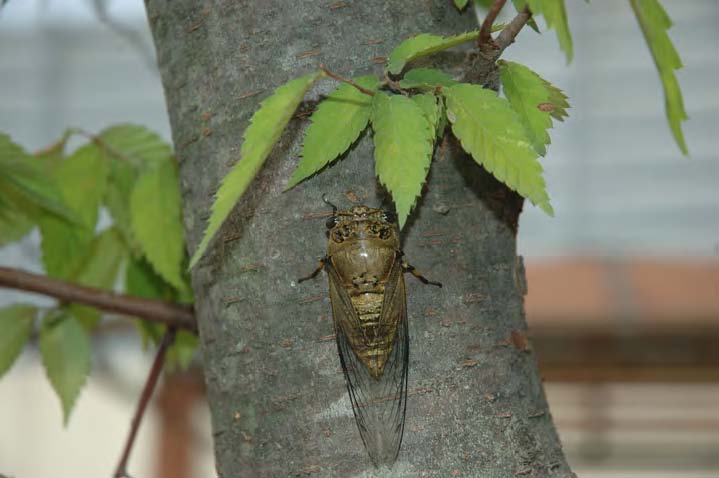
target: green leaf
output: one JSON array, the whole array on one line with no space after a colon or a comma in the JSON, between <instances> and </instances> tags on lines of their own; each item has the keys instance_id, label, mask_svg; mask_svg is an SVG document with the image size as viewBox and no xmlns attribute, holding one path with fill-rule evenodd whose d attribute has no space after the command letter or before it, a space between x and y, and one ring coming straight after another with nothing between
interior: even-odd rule
<instances>
[{"instance_id":1,"label":"green leaf","mask_svg":"<svg viewBox=\"0 0 719 478\"><path fill-rule=\"evenodd\" d=\"M100 148L91 143L78 149L75 153L58 164L51 175L61 191L64 202L79 220L79 224L73 225L49 216L41 219L40 226L42 237L43 264L48 275L59 278L69 278L70 273L77 265L77 261L86 251L93 236L98 217L99 207L106 188L109 166L107 159Z\"/></svg>"},{"instance_id":2,"label":"green leaf","mask_svg":"<svg viewBox=\"0 0 719 478\"><path fill-rule=\"evenodd\" d=\"M208 224L203 237L190 262L191 269L204 254L211 240L215 235L269 155L295 111L301 100L312 85L320 77L320 71L293 80L279 87L274 93L263 101L250 120L250 124L245 132L239 160L225 177L217 192Z\"/></svg>"},{"instance_id":3,"label":"green leaf","mask_svg":"<svg viewBox=\"0 0 719 478\"><path fill-rule=\"evenodd\" d=\"M178 175L175 163L167 161L158 164L141 175L135 185L130 198L130 207L132 230L150 264L168 282L177 288L185 287L183 276L184 240L181 218L181 200Z\"/></svg>"},{"instance_id":4,"label":"green leaf","mask_svg":"<svg viewBox=\"0 0 719 478\"><path fill-rule=\"evenodd\" d=\"M679 56L667 33L672 24L671 20L658 0L629 0L657 67L664 91L666 113L670 128L677 144L684 155L689 155L688 150L682 130L681 123L689 118L684 108L681 91L673 70L681 69L683 65Z\"/></svg>"},{"instance_id":5,"label":"green leaf","mask_svg":"<svg viewBox=\"0 0 719 478\"><path fill-rule=\"evenodd\" d=\"M526 135L525 129L516 113L511 107L508 101L498 97L495 92L485 89L478 85L462 84L442 90L447 102L447 115L455 135L460 141L465 151L469 152L475 160L502 182L538 206L548 214L554 215L545 187L541 166L537 160L537 156Z\"/></svg>"},{"instance_id":6,"label":"green leaf","mask_svg":"<svg viewBox=\"0 0 719 478\"><path fill-rule=\"evenodd\" d=\"M46 147L34 153L35 159L41 164L45 171L53 169L65 156L65 151L68 141L76 131L72 129L67 129L57 141Z\"/></svg>"},{"instance_id":7,"label":"green leaf","mask_svg":"<svg viewBox=\"0 0 719 478\"><path fill-rule=\"evenodd\" d=\"M376 172L380 181L391 194L396 206L400 228L403 226L421 191L431 162L435 132L422 110L412 99L399 95L389 96L379 91L375 96L373 104L372 125L374 131L375 159Z\"/></svg>"},{"instance_id":8,"label":"green leaf","mask_svg":"<svg viewBox=\"0 0 719 478\"><path fill-rule=\"evenodd\" d=\"M565 52L567 63L571 63L573 56L573 44L568 22L564 0L541 0L542 4L542 13L549 29L556 29L557 36L561 50Z\"/></svg>"},{"instance_id":9,"label":"green leaf","mask_svg":"<svg viewBox=\"0 0 719 478\"><path fill-rule=\"evenodd\" d=\"M92 239L85 253L81 256L73 269L66 278L71 281L78 284L108 290L114 289L120 269L128 253L125 243L116 228L109 228ZM70 304L70 308L72 313L87 330L93 329L101 319L101 312L93 307L77 304Z\"/></svg>"},{"instance_id":10,"label":"green leaf","mask_svg":"<svg viewBox=\"0 0 719 478\"><path fill-rule=\"evenodd\" d=\"M12 203L0 201L0 247L13 242L19 241L32 230L34 224L32 220Z\"/></svg>"},{"instance_id":11,"label":"green leaf","mask_svg":"<svg viewBox=\"0 0 719 478\"><path fill-rule=\"evenodd\" d=\"M145 298L172 301L174 297L173 289L158 275L144 258L138 258L129 260L125 273L125 292L133 296ZM157 343L161 338L166 328L160 324L140 319L137 319L135 322L145 347L150 343Z\"/></svg>"},{"instance_id":12,"label":"green leaf","mask_svg":"<svg viewBox=\"0 0 719 478\"><path fill-rule=\"evenodd\" d=\"M430 126L431 130L436 132L441 112L438 102L438 98L433 94L429 93L411 96L411 100L415 102L420 107Z\"/></svg>"},{"instance_id":13,"label":"green leaf","mask_svg":"<svg viewBox=\"0 0 719 478\"><path fill-rule=\"evenodd\" d=\"M131 295L144 298L171 301L173 300L173 290L170 285L159 276L144 258L134 258L129 261L125 271L125 292Z\"/></svg>"},{"instance_id":14,"label":"green leaf","mask_svg":"<svg viewBox=\"0 0 719 478\"><path fill-rule=\"evenodd\" d=\"M62 404L64 423L67 424L71 411L89 372L91 367L91 352L90 341L87 333L74 316L65 311L53 311L45 318L45 322L40 332L39 345L43 363L48 377Z\"/></svg>"},{"instance_id":15,"label":"green leaf","mask_svg":"<svg viewBox=\"0 0 719 478\"><path fill-rule=\"evenodd\" d=\"M475 0L474 4L480 7L480 8L487 9L491 7L491 6L494 2L494 0Z\"/></svg>"},{"instance_id":16,"label":"green leaf","mask_svg":"<svg viewBox=\"0 0 719 478\"><path fill-rule=\"evenodd\" d=\"M141 126L130 124L124 124L111 127L101 132L98 136L98 142L105 147L110 155L130 163L140 169L148 167L153 167L156 163L168 161L172 156L172 148L159 135Z\"/></svg>"},{"instance_id":17,"label":"green leaf","mask_svg":"<svg viewBox=\"0 0 719 478\"><path fill-rule=\"evenodd\" d=\"M559 121L563 121L568 115L567 109L570 107L567 95L561 90L544 79L545 87L549 93L549 103L553 106L550 112L550 116Z\"/></svg>"},{"instance_id":18,"label":"green leaf","mask_svg":"<svg viewBox=\"0 0 719 478\"><path fill-rule=\"evenodd\" d=\"M109 170L109 163L102 150L93 143L89 143L78 149L69 157L59 163L54 172L54 177L61 189L63 198L67 206L76 213L84 226L93 231L97 223L99 208L106 189Z\"/></svg>"},{"instance_id":19,"label":"green leaf","mask_svg":"<svg viewBox=\"0 0 719 478\"><path fill-rule=\"evenodd\" d=\"M457 35L445 37L424 33L409 38L400 43L390 54L387 61L387 71L391 74L395 75L400 73L408 62L415 60L419 58L451 48L476 39L479 34L479 30L476 30ZM504 28L505 24L498 24L492 26L491 32L495 32Z\"/></svg>"},{"instance_id":20,"label":"green leaf","mask_svg":"<svg viewBox=\"0 0 719 478\"><path fill-rule=\"evenodd\" d=\"M479 34L479 30L477 30L454 36L445 37L429 34L420 34L410 38L402 42L393 50L388 58L387 67L388 72L392 74L399 74L407 63L414 60L476 39Z\"/></svg>"},{"instance_id":21,"label":"green leaf","mask_svg":"<svg viewBox=\"0 0 719 478\"><path fill-rule=\"evenodd\" d=\"M557 88L552 85L526 66L513 62L499 60L500 74L504 92L512 107L516 111L525 127L528 137L534 148L541 156L546 154L546 145L550 143L550 137L546 130L552 126L551 116L553 112L561 118L566 115L566 96ZM560 102L556 106L554 102Z\"/></svg>"},{"instance_id":22,"label":"green leaf","mask_svg":"<svg viewBox=\"0 0 719 478\"><path fill-rule=\"evenodd\" d=\"M310 118L311 123L308 128L305 136L301 160L292 175L285 190L290 189L300 182L314 174L345 152L367 126L371 110L372 98L349 84L343 83L321 103ZM375 76L365 76L354 79L361 86L372 91L377 90L378 80Z\"/></svg>"},{"instance_id":23,"label":"green leaf","mask_svg":"<svg viewBox=\"0 0 719 478\"><path fill-rule=\"evenodd\" d=\"M154 271L146 261L134 259L130 261L126 270L125 283L126 292L132 295L145 298L172 301L177 301L177 295L165 281L159 276ZM168 350L167 361L170 367L176 366L185 369L190 363L195 353L197 346L197 340L195 336L185 331L179 331L173 344ZM166 330L165 326L145 320L139 319L135 321L145 347L150 343L159 343Z\"/></svg>"},{"instance_id":24,"label":"green leaf","mask_svg":"<svg viewBox=\"0 0 719 478\"><path fill-rule=\"evenodd\" d=\"M34 219L40 216L37 211L38 209L48 213L66 222L73 222L77 220L76 216L64 205L61 194L55 182L46 173L42 168L42 164L30 156L18 145L12 142L9 136L0 133L0 203L19 209L24 214Z\"/></svg>"},{"instance_id":25,"label":"green leaf","mask_svg":"<svg viewBox=\"0 0 719 478\"><path fill-rule=\"evenodd\" d=\"M141 255L141 249L133 233L131 225L130 199L133 188L137 179L137 175L134 167L128 162L118 158L110 157L110 171L105 196L103 202L111 216L115 225L130 248L134 255Z\"/></svg>"},{"instance_id":26,"label":"green leaf","mask_svg":"<svg viewBox=\"0 0 719 478\"><path fill-rule=\"evenodd\" d=\"M37 311L36 307L28 305L16 304L0 309L0 346L0 377L2 377L11 367L19 355L30 336L33 326Z\"/></svg>"},{"instance_id":27,"label":"green leaf","mask_svg":"<svg viewBox=\"0 0 719 478\"><path fill-rule=\"evenodd\" d=\"M466 6L468 2L468 0L453 0L453 2L455 6L458 10L463 10Z\"/></svg>"},{"instance_id":28,"label":"green leaf","mask_svg":"<svg viewBox=\"0 0 719 478\"><path fill-rule=\"evenodd\" d=\"M71 275L92 240L93 231L81 226L73 227L53 217L47 217L42 219L40 223L41 239L42 260L46 274L55 278L65 279Z\"/></svg>"},{"instance_id":29,"label":"green leaf","mask_svg":"<svg viewBox=\"0 0 719 478\"><path fill-rule=\"evenodd\" d=\"M433 89L439 86L451 86L459 83L449 75L437 69L425 68L416 68L408 71L399 82L400 87L407 89Z\"/></svg>"},{"instance_id":30,"label":"green leaf","mask_svg":"<svg viewBox=\"0 0 719 478\"><path fill-rule=\"evenodd\" d=\"M118 230L114 228L109 228L93 238L81 262L70 278L73 282L87 286L110 290L115 286L120 268L127 255L127 250Z\"/></svg>"}]
</instances>

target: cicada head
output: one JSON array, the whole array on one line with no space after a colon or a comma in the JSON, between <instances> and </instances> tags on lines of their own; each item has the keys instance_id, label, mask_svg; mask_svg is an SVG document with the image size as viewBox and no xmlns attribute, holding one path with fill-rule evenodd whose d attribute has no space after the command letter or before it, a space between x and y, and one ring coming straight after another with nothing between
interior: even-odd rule
<instances>
[{"instance_id":1,"label":"cicada head","mask_svg":"<svg viewBox=\"0 0 719 478\"><path fill-rule=\"evenodd\" d=\"M361 205L356 205L349 209L338 211L327 221L328 235L331 244L337 245L349 242L362 241L373 241L378 246L398 248L399 244L398 230L396 224L396 215L392 212Z\"/></svg>"}]
</instances>

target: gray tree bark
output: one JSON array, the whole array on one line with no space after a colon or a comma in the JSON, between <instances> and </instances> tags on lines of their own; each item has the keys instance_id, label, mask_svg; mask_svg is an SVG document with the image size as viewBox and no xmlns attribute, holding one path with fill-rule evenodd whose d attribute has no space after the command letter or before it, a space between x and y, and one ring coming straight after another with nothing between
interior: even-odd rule
<instances>
[{"instance_id":1,"label":"gray tree bark","mask_svg":"<svg viewBox=\"0 0 719 478\"><path fill-rule=\"evenodd\" d=\"M325 250L322 192L344 207L356 196L371 206L387 199L374 178L371 139L366 134L344 159L288 193L281 192L297 161L305 119L295 118L203 261L194 269L193 280L218 472L221 477L453 477L572 477L549 414L535 358L527 341L522 299L527 289L521 258L516 255L516 226L522 203L517 196L494 180L449 140L438 148L424 196L402 235L407 258L430 278L444 283L444 289L427 287L408 277L411 350L407 424L400 458L391 470L373 470L356 429L333 339L326 278L297 285L297 278L311 271ZM196 2L192 0L148 0L146 9L155 40L177 155L180 162L186 233L192 251L200 240L216 187L238 157L242 134L261 99L284 82L313 70L319 62L347 76L382 72L375 58L387 55L398 42L415 33L453 34L477 27L471 14L458 14L448 0L309 2L278 0L255 2ZM335 86L326 79L308 97L316 99Z\"/></svg>"}]
</instances>

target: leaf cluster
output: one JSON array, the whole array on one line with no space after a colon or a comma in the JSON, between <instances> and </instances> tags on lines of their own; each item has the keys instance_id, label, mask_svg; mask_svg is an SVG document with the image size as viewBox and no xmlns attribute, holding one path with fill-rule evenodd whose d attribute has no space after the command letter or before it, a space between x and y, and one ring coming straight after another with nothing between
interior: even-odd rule
<instances>
[{"instance_id":1,"label":"leaf cluster","mask_svg":"<svg viewBox=\"0 0 719 478\"><path fill-rule=\"evenodd\" d=\"M177 166L170 147L157 135L139 126L119 124L94 135L73 129L49 147L34 154L28 153L6 135L0 134L0 245L19 240L37 227L41 237L42 263L48 276L77 284L111 290L120 290L133 295L188 303L192 300L186 268L187 261L181 221L180 196ZM18 304L0 309L0 376L9 369L37 325L40 350L48 378L60 398L66 422L91 366L90 335L100 322L101 312L92 307L70 303L60 303L48 309L41 309L32 305ZM182 332L171 353L180 365L187 364L194 349L194 337ZM144 340L157 340L163 334L162 327L138 321ZM89 140L72 152L66 152L68 140L75 135Z\"/></svg>"},{"instance_id":2,"label":"leaf cluster","mask_svg":"<svg viewBox=\"0 0 719 478\"><path fill-rule=\"evenodd\" d=\"M365 76L344 80L315 108L305 133L300 160L287 185L288 190L317 173L342 156L368 127L373 131L375 170L378 180L390 194L394 202L400 227L405 224L422 191L431 163L436 142L446 134L448 126L467 152L498 179L551 215L552 210L538 158L546 152L545 146L549 141L546 131L553 119L566 117L566 96L558 89L527 68L517 64L502 63L502 76L512 92L505 99L479 85L461 83L443 71L429 68L415 68L403 73L407 65L414 60L477 39L479 30L448 37L425 34L412 37L399 44L388 57L385 77ZM190 262L190 268L198 261L271 150L302 99L314 82L324 77L337 75L322 69L283 85L261 103L246 131L240 159L226 176L218 190L205 234ZM510 88L521 84L520 90ZM522 90L528 84L530 91Z\"/></svg>"},{"instance_id":3,"label":"leaf cluster","mask_svg":"<svg viewBox=\"0 0 719 478\"><path fill-rule=\"evenodd\" d=\"M296 79L280 87L260 104L245 133L240 158L224 179L216 194L207 228L190 261L191 268L200 260L213 238L264 162L304 96L318 79L328 77L344 81L314 110L305 136L301 159L288 184L288 189L320 171L345 153L369 125L374 133L376 175L394 199L400 227L405 223L421 192L431 163L434 145L445 133L447 125L473 159L498 179L549 214L553 214L538 158L545 155L550 139L547 131L555 120L562 121L567 115L568 101L564 93L524 65L512 62L498 61L505 98L476 85L461 83L438 69L416 68L403 73L409 62L475 40L479 35L479 30L448 37L424 33L411 37L397 45L387 58L384 78L369 76L346 79L324 69ZM664 86L669 124L681 150L687 153L680 122L687 118L673 70L682 65L666 33L672 23L657 0L630 0L655 60ZM573 59L573 44L564 0L513 0L516 11L532 13L527 23L539 33L535 18L542 16L548 29L554 29L568 63ZM467 8L468 0L453 0L459 10ZM478 7L489 8L492 1L474 0ZM502 29L504 25L495 25L491 31Z\"/></svg>"}]
</instances>

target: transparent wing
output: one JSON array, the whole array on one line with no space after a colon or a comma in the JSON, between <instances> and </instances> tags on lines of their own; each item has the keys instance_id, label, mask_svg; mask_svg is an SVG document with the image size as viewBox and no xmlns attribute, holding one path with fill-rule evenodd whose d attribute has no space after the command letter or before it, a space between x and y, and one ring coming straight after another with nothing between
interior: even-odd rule
<instances>
[{"instance_id":1,"label":"transparent wing","mask_svg":"<svg viewBox=\"0 0 719 478\"><path fill-rule=\"evenodd\" d=\"M374 465L391 464L396 460L402 441L405 420L409 350L409 339L407 322L405 289L400 260L396 260L390 272L384 295L380 323L386 325L383 330L394 331L393 346L381 376L374 378L364 364L353 350L348 335L357 336L353 329L353 324L359 324L359 318L346 291L342 288L336 273L330 265L328 269L330 280L330 292L337 344L341 363L354 413L362 440Z\"/></svg>"}]
</instances>

